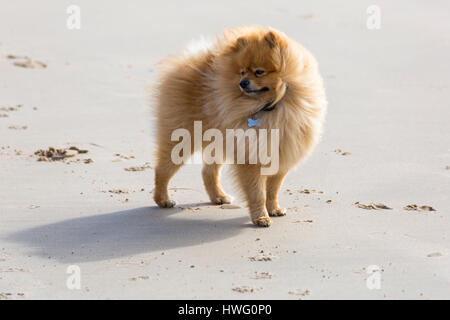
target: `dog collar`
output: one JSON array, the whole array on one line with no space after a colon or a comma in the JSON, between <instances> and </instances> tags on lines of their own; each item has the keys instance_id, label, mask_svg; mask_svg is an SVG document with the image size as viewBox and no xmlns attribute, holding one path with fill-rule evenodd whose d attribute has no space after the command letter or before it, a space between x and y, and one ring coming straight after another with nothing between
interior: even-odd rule
<instances>
[{"instance_id":1,"label":"dog collar","mask_svg":"<svg viewBox=\"0 0 450 320\"><path fill-rule=\"evenodd\" d=\"M262 111L270 111L274 110L277 104L272 104L275 102L271 100L272 101L270 101L260 108L249 117L253 117L258 113Z\"/></svg>"},{"instance_id":2,"label":"dog collar","mask_svg":"<svg viewBox=\"0 0 450 320\"><path fill-rule=\"evenodd\" d=\"M259 124L259 120L254 118L256 114L262 111L266 111L267 112L271 111L275 109L277 104L273 104L273 101L270 101L251 115L248 119L248 127L253 127L258 125Z\"/></svg>"},{"instance_id":3,"label":"dog collar","mask_svg":"<svg viewBox=\"0 0 450 320\"><path fill-rule=\"evenodd\" d=\"M277 104L278 103L276 103L272 105L273 102L271 102L267 104L259 111L264 111L268 112L274 110L276 108Z\"/></svg>"}]
</instances>

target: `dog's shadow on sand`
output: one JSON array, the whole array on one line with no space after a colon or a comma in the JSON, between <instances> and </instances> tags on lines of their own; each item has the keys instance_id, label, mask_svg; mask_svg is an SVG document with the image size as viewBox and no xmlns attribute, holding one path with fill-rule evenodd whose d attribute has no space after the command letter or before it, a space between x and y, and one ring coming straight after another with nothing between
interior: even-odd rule
<instances>
[{"instance_id":1,"label":"dog's shadow on sand","mask_svg":"<svg viewBox=\"0 0 450 320\"><path fill-rule=\"evenodd\" d=\"M31 248L29 254L49 258L54 258L61 262L68 263L107 260L137 254L190 246L211 242L233 237L248 226L248 216L209 220L207 210L202 210L203 214L192 213L193 216L177 217L176 213L181 212L182 208L161 209L154 207L144 207L129 210L72 219L36 227L20 231L7 236L7 240ZM205 206L211 204L190 204L182 207Z\"/></svg>"}]
</instances>

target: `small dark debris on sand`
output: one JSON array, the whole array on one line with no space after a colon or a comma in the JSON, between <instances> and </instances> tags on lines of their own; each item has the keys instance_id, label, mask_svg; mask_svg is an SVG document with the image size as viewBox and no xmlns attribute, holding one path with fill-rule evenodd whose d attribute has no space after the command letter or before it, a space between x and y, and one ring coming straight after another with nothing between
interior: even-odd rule
<instances>
[{"instance_id":1,"label":"small dark debris on sand","mask_svg":"<svg viewBox=\"0 0 450 320\"><path fill-rule=\"evenodd\" d=\"M139 171L143 171L152 167L150 165L147 161L146 163L143 164L145 165L139 166L134 166L126 168L123 169L126 171L136 172Z\"/></svg>"},{"instance_id":2,"label":"small dark debris on sand","mask_svg":"<svg viewBox=\"0 0 450 320\"><path fill-rule=\"evenodd\" d=\"M350 155L352 154L349 152L344 152L344 151L340 149L337 149L333 151L336 152L334 153L345 156Z\"/></svg>"},{"instance_id":3,"label":"small dark debris on sand","mask_svg":"<svg viewBox=\"0 0 450 320\"><path fill-rule=\"evenodd\" d=\"M415 204L410 204L406 206L402 209L409 211L437 211L433 207L425 205L419 206Z\"/></svg>"},{"instance_id":4,"label":"small dark debris on sand","mask_svg":"<svg viewBox=\"0 0 450 320\"><path fill-rule=\"evenodd\" d=\"M9 112L19 111L23 106L22 104L17 104L19 105L4 107L0 107L0 111Z\"/></svg>"},{"instance_id":5,"label":"small dark debris on sand","mask_svg":"<svg viewBox=\"0 0 450 320\"><path fill-rule=\"evenodd\" d=\"M297 220L292 223L313 223L313 220L307 219L309 220Z\"/></svg>"},{"instance_id":6,"label":"small dark debris on sand","mask_svg":"<svg viewBox=\"0 0 450 320\"><path fill-rule=\"evenodd\" d=\"M129 194L130 192L126 190L118 189L112 189L107 191L110 193L119 194Z\"/></svg>"},{"instance_id":7,"label":"small dark debris on sand","mask_svg":"<svg viewBox=\"0 0 450 320\"><path fill-rule=\"evenodd\" d=\"M268 272L255 272L254 275L254 279L270 279L272 278L272 274Z\"/></svg>"},{"instance_id":8,"label":"small dark debris on sand","mask_svg":"<svg viewBox=\"0 0 450 320\"><path fill-rule=\"evenodd\" d=\"M289 291L288 293L291 295L295 295L304 297L310 295L310 291L308 290L306 290L302 291L298 290L296 291Z\"/></svg>"},{"instance_id":9,"label":"small dark debris on sand","mask_svg":"<svg viewBox=\"0 0 450 320\"><path fill-rule=\"evenodd\" d=\"M25 130L29 127L25 126L19 126L15 125L17 126L9 126L8 129L15 130Z\"/></svg>"},{"instance_id":10,"label":"small dark debris on sand","mask_svg":"<svg viewBox=\"0 0 450 320\"><path fill-rule=\"evenodd\" d=\"M69 157L72 157L76 155L74 154L69 154L66 149L59 149L52 147L50 147L46 150L42 150L44 149L37 150L34 154L39 157L37 161L54 161L63 160Z\"/></svg>"},{"instance_id":11,"label":"small dark debris on sand","mask_svg":"<svg viewBox=\"0 0 450 320\"><path fill-rule=\"evenodd\" d=\"M67 164L76 163L80 163L89 164L94 162L94 160L90 158L85 158L87 159L74 159L66 162Z\"/></svg>"},{"instance_id":12,"label":"small dark debris on sand","mask_svg":"<svg viewBox=\"0 0 450 320\"><path fill-rule=\"evenodd\" d=\"M115 162L120 162L122 160L126 160L135 159L135 156L133 155L128 156L120 154L121 153L117 153L113 155L116 157L118 157L112 161Z\"/></svg>"},{"instance_id":13,"label":"small dark debris on sand","mask_svg":"<svg viewBox=\"0 0 450 320\"><path fill-rule=\"evenodd\" d=\"M7 113L11 112L20 111L18 110L24 106L20 104L19 104L15 106L0 107L0 111L3 113L0 113L0 118L5 118L9 117L9 114Z\"/></svg>"},{"instance_id":14,"label":"small dark debris on sand","mask_svg":"<svg viewBox=\"0 0 450 320\"><path fill-rule=\"evenodd\" d=\"M439 257L444 255L440 252L434 252L426 255L428 256L426 257Z\"/></svg>"},{"instance_id":15,"label":"small dark debris on sand","mask_svg":"<svg viewBox=\"0 0 450 320\"><path fill-rule=\"evenodd\" d=\"M14 60L14 65L19 67L35 69L42 69L47 67L48 66L44 63L40 61L33 59L29 57L25 56L8 55L6 59Z\"/></svg>"},{"instance_id":16,"label":"small dark debris on sand","mask_svg":"<svg viewBox=\"0 0 450 320\"><path fill-rule=\"evenodd\" d=\"M26 294L22 293L17 293L14 295L13 293L5 292L7 293L3 292L0 292L0 300L6 300L12 298L16 295L17 296L22 297Z\"/></svg>"},{"instance_id":17,"label":"small dark debris on sand","mask_svg":"<svg viewBox=\"0 0 450 320\"><path fill-rule=\"evenodd\" d=\"M301 189L303 190L298 190L299 193L306 194L316 193L318 194L322 194L325 192L313 189Z\"/></svg>"},{"instance_id":18,"label":"small dark debris on sand","mask_svg":"<svg viewBox=\"0 0 450 320\"><path fill-rule=\"evenodd\" d=\"M79 147L72 146L68 149L71 150L73 150L78 152L80 154L88 153L88 150L82 149L77 148Z\"/></svg>"},{"instance_id":19,"label":"small dark debris on sand","mask_svg":"<svg viewBox=\"0 0 450 320\"><path fill-rule=\"evenodd\" d=\"M275 258L275 256L274 256L270 253L267 254L262 251L261 250L260 255L256 256L249 257L249 260L253 262L260 261L265 262L269 261L273 261Z\"/></svg>"},{"instance_id":20,"label":"small dark debris on sand","mask_svg":"<svg viewBox=\"0 0 450 320\"><path fill-rule=\"evenodd\" d=\"M231 289L234 291L240 293L252 293L256 291L261 290L261 288L253 288L246 286L238 286L240 287L235 287Z\"/></svg>"},{"instance_id":21,"label":"small dark debris on sand","mask_svg":"<svg viewBox=\"0 0 450 320\"><path fill-rule=\"evenodd\" d=\"M380 203L373 203L373 202L367 205L363 204L359 202L356 202L353 204L359 208L369 210L378 210L382 209L387 210L391 210L393 209L384 204Z\"/></svg>"},{"instance_id":22,"label":"small dark debris on sand","mask_svg":"<svg viewBox=\"0 0 450 320\"><path fill-rule=\"evenodd\" d=\"M79 149L78 147L72 146L73 147L57 149L59 148L50 147L46 150L42 149L38 150L33 154L38 157L38 161L50 162L57 161L64 161L68 158L71 158L79 154L83 154L88 153L88 150ZM90 163L94 161L91 159L85 159L86 163Z\"/></svg>"}]
</instances>

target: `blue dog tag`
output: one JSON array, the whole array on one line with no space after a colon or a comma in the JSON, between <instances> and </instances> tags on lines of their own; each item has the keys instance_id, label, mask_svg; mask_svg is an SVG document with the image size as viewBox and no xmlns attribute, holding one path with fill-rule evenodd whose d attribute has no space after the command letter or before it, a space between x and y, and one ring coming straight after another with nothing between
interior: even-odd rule
<instances>
[{"instance_id":1,"label":"blue dog tag","mask_svg":"<svg viewBox=\"0 0 450 320\"><path fill-rule=\"evenodd\" d=\"M257 126L259 122L258 119L256 119L248 118L248 126L251 127Z\"/></svg>"}]
</instances>

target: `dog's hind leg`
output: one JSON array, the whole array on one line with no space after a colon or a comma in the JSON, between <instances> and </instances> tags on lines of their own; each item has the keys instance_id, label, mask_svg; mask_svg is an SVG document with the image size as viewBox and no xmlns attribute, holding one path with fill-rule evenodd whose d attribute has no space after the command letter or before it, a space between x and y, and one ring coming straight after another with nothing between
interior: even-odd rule
<instances>
[{"instance_id":1,"label":"dog's hind leg","mask_svg":"<svg viewBox=\"0 0 450 320\"><path fill-rule=\"evenodd\" d=\"M204 164L202 171L202 175L205 188L210 198L211 202L218 205L228 203L232 202L231 201L230 197L226 195L221 186L220 181L220 171L222 164L213 164L207 165L209 164Z\"/></svg>"},{"instance_id":2,"label":"dog's hind leg","mask_svg":"<svg viewBox=\"0 0 450 320\"><path fill-rule=\"evenodd\" d=\"M165 150L159 150L158 155L157 165L155 169L155 177L154 200L159 207L166 208L170 208L176 205L175 201L171 200L168 193L168 185L170 180L182 165L182 164L176 165L172 160L170 156L172 152Z\"/></svg>"}]
</instances>

